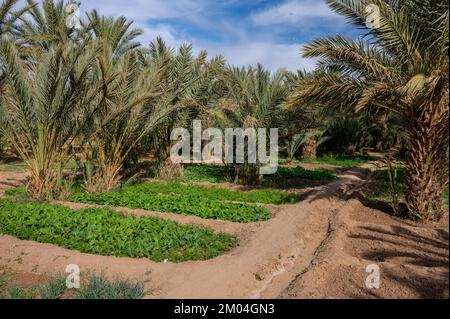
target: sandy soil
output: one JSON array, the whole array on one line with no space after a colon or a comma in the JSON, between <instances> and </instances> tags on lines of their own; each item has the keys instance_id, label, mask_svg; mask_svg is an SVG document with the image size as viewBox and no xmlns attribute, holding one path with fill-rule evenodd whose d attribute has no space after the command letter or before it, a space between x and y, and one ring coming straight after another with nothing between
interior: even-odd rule
<instances>
[{"instance_id":1,"label":"sandy soil","mask_svg":"<svg viewBox=\"0 0 450 319\"><path fill-rule=\"evenodd\" d=\"M156 263L146 259L121 258L86 254L52 245L20 240L10 236L0 236L0 266L23 273L34 273L38 275L49 275L63 272L68 264L78 264L82 270L104 271L108 275L146 281L147 298L364 298L415 298L448 296L448 220L442 224L422 226L398 220L380 211L367 208L352 196L365 182L370 164L341 173L338 180L318 188L309 194L307 199L297 204L280 206L270 221L237 226L233 223L198 219L194 217L136 210L122 209L125 213L156 216L175 220L182 223L194 223L210 227L217 231L229 231L239 236L240 245L228 253L211 260L181 263ZM367 264L378 264L381 269L381 289L371 290L365 289L366 269ZM21 256L21 263L17 262L17 256Z\"/></svg>"},{"instance_id":2,"label":"sandy soil","mask_svg":"<svg viewBox=\"0 0 450 319\"><path fill-rule=\"evenodd\" d=\"M350 200L344 207L331 216L329 235L309 269L303 274L295 279L280 296L287 298L449 298L449 245L448 218L439 224L422 225L404 221L377 210L366 207L360 202L356 200ZM380 289L367 289L366 284L366 278L370 275L365 271L368 265L377 265L380 270Z\"/></svg>"},{"instance_id":3,"label":"sandy soil","mask_svg":"<svg viewBox=\"0 0 450 319\"><path fill-rule=\"evenodd\" d=\"M9 172L4 172L0 171L0 196L2 196L7 188L23 186L25 181L26 181L28 175L27 173Z\"/></svg>"}]
</instances>

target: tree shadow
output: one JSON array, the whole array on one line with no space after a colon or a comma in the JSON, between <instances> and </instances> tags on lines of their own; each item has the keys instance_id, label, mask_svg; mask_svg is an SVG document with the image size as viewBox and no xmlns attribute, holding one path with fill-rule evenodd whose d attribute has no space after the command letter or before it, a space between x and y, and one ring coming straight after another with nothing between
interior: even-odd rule
<instances>
[{"instance_id":1,"label":"tree shadow","mask_svg":"<svg viewBox=\"0 0 450 319\"><path fill-rule=\"evenodd\" d=\"M428 230L435 233L429 236L425 236L406 227L391 225L390 227L364 226L355 228L349 238L358 240L352 245L357 252L358 257L376 263L383 263L382 275L384 280L393 282L393 286L405 287L415 292L421 298L439 298L448 297L449 261L448 251L449 247L449 234L447 230L442 229ZM377 297L377 292L373 291L373 297Z\"/></svg>"}]
</instances>

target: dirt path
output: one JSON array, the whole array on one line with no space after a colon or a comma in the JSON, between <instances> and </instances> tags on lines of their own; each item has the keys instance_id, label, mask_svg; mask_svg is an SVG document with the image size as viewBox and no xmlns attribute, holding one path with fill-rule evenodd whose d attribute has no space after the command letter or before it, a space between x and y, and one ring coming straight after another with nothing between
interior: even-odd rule
<instances>
[{"instance_id":1,"label":"dirt path","mask_svg":"<svg viewBox=\"0 0 450 319\"><path fill-rule=\"evenodd\" d=\"M240 246L226 254L211 260L177 264L169 262L165 263L156 263L146 259L119 258L91 255L69 250L52 245L19 240L10 236L0 236L0 263L12 268L27 272L34 270L38 273L54 273L63 272L68 264L78 264L82 270L105 271L108 275L115 276L119 275L148 281L146 287L148 291L147 297L170 298L241 298L276 297L283 291L290 271L302 265L308 266L317 248L327 235L328 227L327 213L339 204L333 195L343 187L350 188L355 184L364 182L358 177L364 174L364 169L355 169L342 176L339 180L319 189L305 201L292 205L284 206L270 221L247 225L247 235L240 239ZM17 256L21 256L19 264L17 261Z\"/></svg>"},{"instance_id":2,"label":"dirt path","mask_svg":"<svg viewBox=\"0 0 450 319\"><path fill-rule=\"evenodd\" d=\"M10 236L0 236L0 265L20 272L44 275L62 273L68 264L78 264L82 271L103 271L110 276L122 276L146 281L147 298L365 298L415 298L448 296L448 220L440 225L422 226L398 220L379 211L365 207L358 201L351 198L351 194L365 183L371 163L352 169L340 175L338 180L313 191L307 199L297 204L280 206L270 221L243 225L226 222L199 219L195 217L127 209L120 209L125 213L156 216L171 219L183 223L195 223L212 228L216 231L228 231L239 236L240 246L226 254L211 260L181 263L156 263L146 259L119 258L86 254L52 245L19 240ZM381 269L381 289L370 290L365 287L366 267L370 264L377 264Z\"/></svg>"}]
</instances>

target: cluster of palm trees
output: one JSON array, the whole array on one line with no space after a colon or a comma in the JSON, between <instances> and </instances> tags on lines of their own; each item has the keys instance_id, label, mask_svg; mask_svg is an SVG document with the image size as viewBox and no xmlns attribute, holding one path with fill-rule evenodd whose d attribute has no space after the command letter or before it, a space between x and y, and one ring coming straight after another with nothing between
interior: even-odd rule
<instances>
[{"instance_id":1,"label":"cluster of palm trees","mask_svg":"<svg viewBox=\"0 0 450 319\"><path fill-rule=\"evenodd\" d=\"M132 23L123 17L117 19L100 15L97 11L88 12L78 28L68 25L67 2L46 0L39 4L29 0L27 7L14 12L18 0L6 0L1 7L0 86L2 133L25 163L31 175L27 188L32 198L47 199L58 197L65 193L66 186L63 171L70 160L76 160L82 169L84 190L91 192L109 191L119 183L123 167L136 162L143 155L152 154L157 160L156 166L163 165L170 154L170 133L174 127L190 127L193 118L206 118L211 124L226 123L245 127L249 125L269 125L275 108L280 112L281 102L288 96L283 72L273 76L261 67L240 69L225 66L225 61L221 56L209 58L205 50L194 56L191 45L183 45L176 51L167 46L159 37L146 48L135 40L142 32L133 28ZM224 118L215 117L220 113Z\"/></svg>"},{"instance_id":2,"label":"cluster of palm trees","mask_svg":"<svg viewBox=\"0 0 450 319\"><path fill-rule=\"evenodd\" d=\"M335 139L348 139L357 144L354 137L345 135L351 127L358 139L368 139L366 128L374 126L380 131L378 141L392 134L395 141L401 132L407 142L406 209L412 217L423 219L438 219L442 210L442 192L448 183L448 0L325 0L331 8L365 31L359 41L339 35L316 40L305 46L303 56L319 58L318 68L312 73L282 71L272 74L261 66L242 68L228 66L222 56L208 58L206 51L195 55L190 45L183 45L177 50L170 48L159 38L146 47L135 40L142 32L125 18L105 17L94 10L82 18L77 28L67 24L67 3L63 1L43 0L40 5L30 0L25 8L16 9L18 0L4 0L0 7L0 137L6 140L27 165L31 176L27 187L30 195L40 199L60 197L66 186L63 170L70 159L76 159L83 172L83 187L90 192L108 191L115 187L122 177L123 168L135 164L141 157L152 154L157 169L166 163L170 153L170 134L175 127L191 127L192 120L198 118L214 127L280 127L280 137L287 140L289 157L293 158L300 148L313 150L309 156L314 156L316 146L326 140L337 148L348 151L348 145L339 146ZM234 180L246 183L259 182L258 165L246 164L233 166ZM380 7L380 22L377 28L367 28L365 8L369 3ZM335 132L334 140L325 133Z\"/></svg>"},{"instance_id":3,"label":"cluster of palm trees","mask_svg":"<svg viewBox=\"0 0 450 319\"><path fill-rule=\"evenodd\" d=\"M296 92L291 98L291 105L320 105L325 111L344 112L383 112L388 117L400 119L404 124L407 151L405 185L406 209L410 216L423 220L438 219L442 215L443 192L449 181L448 173L449 111L449 59L448 52L449 30L449 0L325 0L332 9L347 18L349 22L362 29L364 33L360 40L339 36L334 36L318 39L306 45L303 51L303 56L319 58L319 65L316 71L299 81ZM368 27L365 11L368 4L375 5L379 8L379 24L375 27Z\"/></svg>"}]
</instances>

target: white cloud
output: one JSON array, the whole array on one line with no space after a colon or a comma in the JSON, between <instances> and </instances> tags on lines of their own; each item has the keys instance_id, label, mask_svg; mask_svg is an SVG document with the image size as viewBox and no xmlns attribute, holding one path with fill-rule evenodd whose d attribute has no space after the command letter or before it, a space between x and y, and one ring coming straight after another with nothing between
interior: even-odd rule
<instances>
[{"instance_id":1,"label":"white cloud","mask_svg":"<svg viewBox=\"0 0 450 319\"><path fill-rule=\"evenodd\" d=\"M309 71L313 70L315 68L316 60L303 58L300 54L301 45L291 44L284 44L261 42L248 42L244 43L239 43L228 45L221 45L204 43L203 46L207 48L208 52L212 55L216 55L220 54L224 55L228 62L231 64L239 66L255 65L260 62L264 67L274 72L279 69L284 68L291 71L295 71L299 69L305 69Z\"/></svg>"},{"instance_id":2,"label":"white cloud","mask_svg":"<svg viewBox=\"0 0 450 319\"><path fill-rule=\"evenodd\" d=\"M141 42L143 46L148 46L150 42L154 40L159 36L163 39L168 46L175 48L180 46L184 41L178 38L174 29L170 25L162 24L150 27L145 25L137 25L143 30L143 34L136 39Z\"/></svg>"},{"instance_id":3,"label":"white cloud","mask_svg":"<svg viewBox=\"0 0 450 319\"><path fill-rule=\"evenodd\" d=\"M240 66L261 64L272 71L284 68L293 71L300 69L312 70L315 66L315 60L301 58L300 52L301 44L284 44L278 43L273 35L267 34L252 34L244 27L225 20L215 20L210 18L211 14L218 7L216 2L205 0L132 0L127 1L119 0L82 0L82 11L87 11L95 8L102 14L115 17L124 16L134 21L136 27L141 28L145 33L137 39L145 46L160 35L169 46L176 48L183 43L189 42L193 43L195 52L205 49L212 55L223 55L229 63ZM301 7L294 0L268 10L260 12L252 16L253 22L268 20L274 21L281 19L286 10L299 13L301 8L311 11L316 10L315 15L329 16L330 12L327 7L314 1L314 5L308 0L305 8L305 1ZM208 30L215 30L224 34L227 39L226 43L209 41L205 39L197 38L188 34L183 36L181 31L174 26L166 23L150 24L154 19L179 19L194 24ZM20 0L19 5L23 4L26 0ZM237 0L228 0L232 2Z\"/></svg>"},{"instance_id":4,"label":"white cloud","mask_svg":"<svg viewBox=\"0 0 450 319\"><path fill-rule=\"evenodd\" d=\"M331 11L324 1L310 0L289 0L281 4L252 14L251 19L254 24L259 26L263 26L277 24L287 24L300 23L314 19L318 21L322 18L331 19L339 17Z\"/></svg>"}]
</instances>

